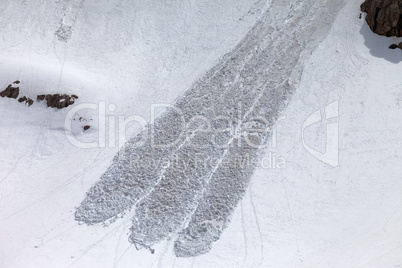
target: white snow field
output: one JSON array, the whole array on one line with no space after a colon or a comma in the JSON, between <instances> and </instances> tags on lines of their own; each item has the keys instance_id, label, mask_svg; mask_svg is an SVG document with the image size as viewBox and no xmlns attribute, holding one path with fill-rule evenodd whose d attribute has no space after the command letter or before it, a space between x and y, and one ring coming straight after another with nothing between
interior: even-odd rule
<instances>
[{"instance_id":1,"label":"white snow field","mask_svg":"<svg viewBox=\"0 0 402 268\"><path fill-rule=\"evenodd\" d=\"M16 80L20 81L20 95L35 99L31 108L9 98L0 98L0 267L320 267L402 267L402 107L402 51L388 49L389 44L400 43L402 39L381 37L372 33L363 18L359 19L361 1L232 0L164 1L113 1L99 0L41 1L1 0L0 8L0 91ZM154 250L138 249L129 240L133 230L143 231L140 223L132 227L136 209L116 215L122 217L101 224L87 225L76 221L76 209L112 163L114 157L123 143L116 130L119 117L136 116L149 123L153 104L176 104L211 73L218 74L230 56L237 55L231 66L240 70L260 57L271 46L266 58L252 75L276 86L285 78L283 103L275 107L278 113L269 118L277 121L269 147L259 152L259 159L265 160L254 171L242 200L236 205L230 221L210 250L201 256L182 258L176 257L175 244L180 228L166 237L142 243ZM79 98L74 105L57 111L36 100L37 94L77 94ZM81 148L73 144L65 131L70 127L76 141L98 143L92 148ZM140 132L140 123L130 123L127 128L127 138ZM261 98L253 102L253 107L263 100L265 91L258 87L252 88ZM88 108L71 115L76 106ZM92 126L87 132L81 128L85 125ZM106 113L107 121L98 114ZM224 85L230 93L231 84ZM185 227L192 226L188 218ZM258 113L267 111L254 109Z\"/></svg>"}]
</instances>

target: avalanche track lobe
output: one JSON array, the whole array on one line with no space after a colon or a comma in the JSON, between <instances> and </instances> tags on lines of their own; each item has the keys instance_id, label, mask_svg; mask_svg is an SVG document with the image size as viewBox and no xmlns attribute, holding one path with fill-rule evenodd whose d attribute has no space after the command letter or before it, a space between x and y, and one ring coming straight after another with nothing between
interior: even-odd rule
<instances>
[{"instance_id":1,"label":"avalanche track lobe","mask_svg":"<svg viewBox=\"0 0 402 268\"><path fill-rule=\"evenodd\" d=\"M250 163L241 166L237 165L237 158L256 158L261 145L265 143L272 127L291 96L294 86L289 80L297 81L301 73L302 62L324 37L336 16L345 3L341 0L331 1L275 1L238 45L229 53L223 56L220 62L191 87L176 103L173 109L169 109L147 128L129 141L121 150L98 182L91 188L75 213L76 219L90 225L114 220L135 206L130 239L138 248L144 247L148 248L170 236L178 234L175 244L175 254L180 257L196 256L208 252L228 225L230 217L246 190L255 167ZM181 129L190 123L195 124L195 128L183 135ZM157 163L154 165L137 165L137 159L144 163ZM212 156L216 159L212 164L205 165ZM155 144L172 144L169 146L155 146Z\"/></svg>"}]
</instances>

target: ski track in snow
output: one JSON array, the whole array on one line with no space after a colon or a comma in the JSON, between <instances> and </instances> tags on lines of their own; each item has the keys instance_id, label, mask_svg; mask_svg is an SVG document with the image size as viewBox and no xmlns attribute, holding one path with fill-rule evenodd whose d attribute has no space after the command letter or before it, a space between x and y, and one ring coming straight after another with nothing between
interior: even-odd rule
<instances>
[{"instance_id":1,"label":"ski track in snow","mask_svg":"<svg viewBox=\"0 0 402 268\"><path fill-rule=\"evenodd\" d=\"M256 225L258 231L259 241L260 243L261 257L262 262L264 259L264 253L263 247L264 249L262 238L262 234L260 225L257 212L255 207L253 195L253 190L252 183L250 183L250 191L249 193L250 203L252 207L254 217Z\"/></svg>"},{"instance_id":2,"label":"ski track in snow","mask_svg":"<svg viewBox=\"0 0 402 268\"><path fill-rule=\"evenodd\" d=\"M242 231L243 235L244 243L244 257L242 265L242 267L244 267L246 263L248 255L248 241L246 231L244 215L244 210L243 206L244 206L243 202L240 202L241 218Z\"/></svg>"},{"instance_id":3,"label":"ski track in snow","mask_svg":"<svg viewBox=\"0 0 402 268\"><path fill-rule=\"evenodd\" d=\"M297 66L301 64L302 54L312 50L315 44L309 44L311 36L318 39L323 37L311 33L315 23L321 24L320 32L325 32L342 6L342 1L321 3L310 1L294 4L290 1L273 1L272 6L239 44L177 101L174 107L182 112L186 124L199 115L209 119L220 131L225 127L218 123L223 119L234 124L234 132L223 131L214 137L215 133L194 131L184 138L178 130L183 127L180 116L172 111L167 111L149 128L128 142L99 181L89 191L86 198L76 212L76 220L91 224L114 220L135 205L136 207L130 239L138 249L143 247L148 248L176 233L180 233L175 243L175 252L177 256L195 256L208 252L227 226L231 215L247 189L249 181L255 167L248 163L244 166L235 166L238 156L242 159L256 157L258 150L257 146L262 144L281 111L290 97L293 88L288 82ZM142 147L137 145L146 134L152 135L157 144L166 144L177 141L174 145L167 148L155 148L148 139ZM247 128L246 123L257 126L264 131L256 133L252 137L242 134ZM206 163L210 156L217 156L217 165L205 166L197 164L197 156ZM153 162L159 160L155 166L133 166L137 160ZM215 140L219 136L219 146L210 142ZM198 122L198 131L206 126ZM194 146L193 141L199 142L204 146ZM250 139L255 146L246 146Z\"/></svg>"}]
</instances>

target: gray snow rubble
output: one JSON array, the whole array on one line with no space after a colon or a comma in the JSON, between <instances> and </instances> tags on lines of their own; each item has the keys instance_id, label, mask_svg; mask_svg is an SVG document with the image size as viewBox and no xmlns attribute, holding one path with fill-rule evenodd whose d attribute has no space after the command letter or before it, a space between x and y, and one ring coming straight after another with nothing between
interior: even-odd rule
<instances>
[{"instance_id":1,"label":"gray snow rubble","mask_svg":"<svg viewBox=\"0 0 402 268\"><path fill-rule=\"evenodd\" d=\"M228 225L231 215L246 191L255 167L249 162L239 163L239 159L256 158L259 149L265 142L278 116L288 101L294 88L294 82L298 81L303 60L326 34L334 19L345 3L340 1L274 1L269 9L236 47L190 89L153 124L127 143L98 182L89 191L86 197L76 211L75 218L89 225L114 220L135 206L130 239L138 248L144 247L149 248L161 241L179 233L175 243L175 254L180 257L196 256L208 252ZM216 161L207 165L212 156ZM183 130L194 123L194 128Z\"/></svg>"},{"instance_id":2,"label":"gray snow rubble","mask_svg":"<svg viewBox=\"0 0 402 268\"><path fill-rule=\"evenodd\" d=\"M61 23L60 27L56 30L55 35L58 39L59 40L63 42L67 42L71 37L73 33L74 25L77 18L79 12L85 0L73 0L67 8L66 12L61 22Z\"/></svg>"}]
</instances>

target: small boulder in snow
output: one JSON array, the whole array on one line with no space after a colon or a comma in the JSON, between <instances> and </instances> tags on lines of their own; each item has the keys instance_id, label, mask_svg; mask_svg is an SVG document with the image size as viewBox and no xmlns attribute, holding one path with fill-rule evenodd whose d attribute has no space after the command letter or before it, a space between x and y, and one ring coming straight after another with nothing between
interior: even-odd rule
<instances>
[{"instance_id":1,"label":"small boulder in snow","mask_svg":"<svg viewBox=\"0 0 402 268\"><path fill-rule=\"evenodd\" d=\"M27 98L28 97L24 96L20 98L19 97L18 102L22 103L20 102L23 102L27 100Z\"/></svg>"},{"instance_id":2,"label":"small boulder in snow","mask_svg":"<svg viewBox=\"0 0 402 268\"><path fill-rule=\"evenodd\" d=\"M25 96L24 96L20 98L19 97L18 102L20 102L20 103L24 102L29 105L27 106L30 107L34 102L32 99L28 98Z\"/></svg>"}]
</instances>

